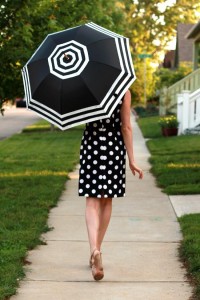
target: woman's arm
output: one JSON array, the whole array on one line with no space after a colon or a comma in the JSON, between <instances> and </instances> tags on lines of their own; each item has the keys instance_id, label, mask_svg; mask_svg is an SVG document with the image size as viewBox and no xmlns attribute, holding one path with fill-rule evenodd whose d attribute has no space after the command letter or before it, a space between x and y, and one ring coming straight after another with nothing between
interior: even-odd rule
<instances>
[{"instance_id":1,"label":"woman's arm","mask_svg":"<svg viewBox=\"0 0 200 300\"><path fill-rule=\"evenodd\" d=\"M126 148L129 161L129 165L132 172L135 176L135 172L139 173L139 178L142 179L143 177L143 172L140 168L136 166L134 158L133 147L133 137L132 128L130 120L130 116L131 110L130 112L131 102L131 94L129 90L128 90L125 95L124 98L121 108L120 112L122 125L121 128L121 130L125 145Z\"/></svg>"}]
</instances>

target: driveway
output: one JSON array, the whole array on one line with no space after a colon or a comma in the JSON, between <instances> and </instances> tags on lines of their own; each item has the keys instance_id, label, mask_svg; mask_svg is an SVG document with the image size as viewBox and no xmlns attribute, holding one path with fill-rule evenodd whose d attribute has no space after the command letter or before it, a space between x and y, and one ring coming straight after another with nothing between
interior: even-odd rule
<instances>
[{"instance_id":1,"label":"driveway","mask_svg":"<svg viewBox=\"0 0 200 300\"><path fill-rule=\"evenodd\" d=\"M12 107L10 108L6 108L5 110L4 117L3 115L2 117L0 113L0 141L1 140L14 134L19 132L25 127L28 125L32 124L39 120L40 120L40 118L35 112L27 110L26 108L20 108Z\"/></svg>"}]
</instances>

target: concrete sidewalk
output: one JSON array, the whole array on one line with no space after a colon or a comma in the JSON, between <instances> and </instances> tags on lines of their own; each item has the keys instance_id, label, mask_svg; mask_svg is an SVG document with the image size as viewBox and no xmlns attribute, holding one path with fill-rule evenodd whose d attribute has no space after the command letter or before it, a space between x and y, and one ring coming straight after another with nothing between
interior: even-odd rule
<instances>
[{"instance_id":1,"label":"concrete sidewalk","mask_svg":"<svg viewBox=\"0 0 200 300\"><path fill-rule=\"evenodd\" d=\"M134 150L137 163L145 170L145 176L143 180L133 177L127 167L127 189L125 198L113 199L113 212L112 217L102 250L105 276L101 282L94 282L88 265L89 255L89 248L84 216L85 202L84 197L77 197L78 169L71 174L71 179L67 184L66 189L63 193L57 207L51 210L49 218L49 225L55 228L43 236L48 244L29 252L28 259L32 264L27 267L27 277L21 282L20 287L16 296L11 297L12 300L91 300L123 300L188 300L192 293L192 289L187 281L184 269L178 258L178 251L179 243L182 238L174 210L168 196L164 194L156 187L154 178L149 172L150 166L148 162L149 153L137 124L133 121L134 131Z\"/></svg>"}]
</instances>

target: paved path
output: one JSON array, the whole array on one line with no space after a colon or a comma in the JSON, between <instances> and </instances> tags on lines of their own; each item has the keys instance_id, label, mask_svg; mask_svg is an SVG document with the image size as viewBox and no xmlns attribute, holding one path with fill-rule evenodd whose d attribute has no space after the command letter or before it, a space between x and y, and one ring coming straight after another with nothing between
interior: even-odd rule
<instances>
[{"instance_id":1,"label":"paved path","mask_svg":"<svg viewBox=\"0 0 200 300\"><path fill-rule=\"evenodd\" d=\"M29 110L25 108L19 108L13 107L5 110L4 117L3 115L2 117L0 113L0 141L1 140L12 135L21 131L22 129L28 125L32 124L41 118L34 112Z\"/></svg>"},{"instance_id":2,"label":"paved path","mask_svg":"<svg viewBox=\"0 0 200 300\"><path fill-rule=\"evenodd\" d=\"M20 285L17 296L13 296L11 300L94 300L130 300L188 300L191 295L192 290L185 276L185 271L178 259L178 251L179 243L182 237L175 213L168 196L164 194L156 187L154 178L148 171L150 167L148 162L149 153L146 148L144 139L134 121L134 132L135 155L138 163L145 171L145 178L141 181L131 175L127 168L127 198L113 199L113 216L102 248L105 277L101 282L94 282L88 265L89 249L84 218L84 211L85 201L83 197L77 197L78 169L71 174L71 179L67 184L66 188L61 197L58 207L52 209L49 218L49 225L55 228L43 236L47 243L30 252L28 258L32 264L27 267L27 277Z\"/></svg>"}]
</instances>

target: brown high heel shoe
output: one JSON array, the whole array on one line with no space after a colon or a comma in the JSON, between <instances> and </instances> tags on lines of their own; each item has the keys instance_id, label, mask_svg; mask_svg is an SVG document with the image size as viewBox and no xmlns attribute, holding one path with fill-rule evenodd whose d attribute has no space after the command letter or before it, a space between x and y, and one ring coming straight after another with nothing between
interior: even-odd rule
<instances>
[{"instance_id":1,"label":"brown high heel shoe","mask_svg":"<svg viewBox=\"0 0 200 300\"><path fill-rule=\"evenodd\" d=\"M90 265L92 269L92 274L94 279L97 281L101 280L104 276L103 265L102 267L101 252L99 250L95 249L94 249L91 255L90 261Z\"/></svg>"}]
</instances>

